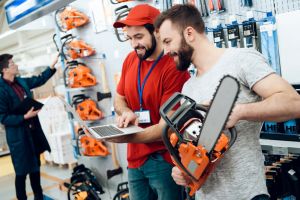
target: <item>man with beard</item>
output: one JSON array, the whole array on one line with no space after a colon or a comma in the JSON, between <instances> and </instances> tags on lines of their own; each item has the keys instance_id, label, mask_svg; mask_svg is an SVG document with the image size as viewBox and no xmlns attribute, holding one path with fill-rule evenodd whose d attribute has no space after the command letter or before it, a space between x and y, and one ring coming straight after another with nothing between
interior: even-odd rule
<instances>
[{"instance_id":1,"label":"man with beard","mask_svg":"<svg viewBox=\"0 0 300 200\"><path fill-rule=\"evenodd\" d=\"M162 130L165 122L160 118L159 111L160 106L175 92L180 92L184 83L189 77L188 72L181 72L177 71L173 59L169 56L164 54L160 43L159 43L155 33L153 23L155 19L160 13L157 9L146 4L141 4L132 8L125 20L121 20L114 23L114 27L124 27L127 35L134 50L126 58L123 65L121 78L117 88L114 105L117 116L118 127L127 127L130 123L138 125L146 129L143 133L115 138L107 141L121 143L128 143L127 152L130 199L137 200L150 200L154 199L169 200L174 200L181 199L180 186L176 185L171 176L172 162L168 153L161 139Z\"/></svg>"},{"instance_id":2,"label":"man with beard","mask_svg":"<svg viewBox=\"0 0 300 200\"><path fill-rule=\"evenodd\" d=\"M197 70L197 76L191 78L184 84L182 93L192 98L199 103L211 100L219 81L223 76L228 74L235 77L240 82L241 88L237 102L232 112L226 125L227 128L235 126L238 134L236 141L204 184L197 192L196 199L206 200L228 200L237 199L242 200L257 199L269 199L265 178L264 159L259 141L259 137L262 124L262 121L283 121L300 117L300 98L296 91L270 68L265 58L258 51L251 49L223 49L217 48L210 42L205 34L205 28L204 23L198 10L194 6L188 5L177 5L162 13L157 19L155 23L155 28L159 30L159 36L162 42L165 53L169 53L174 59L177 65L177 69L185 71L192 62ZM185 175L176 167L173 167L172 175L177 184L182 185L186 185L192 180Z\"/></svg>"}]
</instances>

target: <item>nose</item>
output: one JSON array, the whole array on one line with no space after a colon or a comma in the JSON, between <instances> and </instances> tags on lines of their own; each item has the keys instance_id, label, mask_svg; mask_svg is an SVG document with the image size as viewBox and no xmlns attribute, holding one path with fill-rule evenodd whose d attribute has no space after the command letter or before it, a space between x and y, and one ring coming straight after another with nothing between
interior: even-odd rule
<instances>
[{"instance_id":1,"label":"nose","mask_svg":"<svg viewBox=\"0 0 300 200\"><path fill-rule=\"evenodd\" d=\"M138 42L134 39L132 39L131 42L132 49L133 47L134 49L138 46Z\"/></svg>"},{"instance_id":2,"label":"nose","mask_svg":"<svg viewBox=\"0 0 300 200\"><path fill-rule=\"evenodd\" d=\"M164 54L168 54L172 51L169 50L171 49L169 48L165 45L163 46Z\"/></svg>"}]
</instances>

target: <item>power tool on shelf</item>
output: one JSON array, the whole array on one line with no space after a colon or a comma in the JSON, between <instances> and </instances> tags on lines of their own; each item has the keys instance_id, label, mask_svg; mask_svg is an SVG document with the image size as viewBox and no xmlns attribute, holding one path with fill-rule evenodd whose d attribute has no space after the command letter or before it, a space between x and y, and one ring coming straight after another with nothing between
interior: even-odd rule
<instances>
[{"instance_id":1,"label":"power tool on shelf","mask_svg":"<svg viewBox=\"0 0 300 200\"><path fill-rule=\"evenodd\" d=\"M66 36L61 37L62 44L61 51L60 51L65 60L74 60L80 58L82 58L94 55L96 52L94 48L86 43L85 41L79 39L75 39L77 38L71 34L64 35Z\"/></svg>"},{"instance_id":2,"label":"power tool on shelf","mask_svg":"<svg viewBox=\"0 0 300 200\"><path fill-rule=\"evenodd\" d=\"M82 26L88 23L89 21L89 19L87 15L81 12L74 8L67 6L69 7L64 7L60 9L55 12L55 21L58 28L61 32L65 32L72 29Z\"/></svg>"},{"instance_id":3,"label":"power tool on shelf","mask_svg":"<svg viewBox=\"0 0 300 200\"><path fill-rule=\"evenodd\" d=\"M226 74L221 80L214 95L213 99L209 108L202 105L198 104L192 99L180 93L175 93L160 109L160 115L166 122L162 137L166 147L170 153L174 163L180 170L191 178L191 182L188 186L188 192L190 196L193 196L197 190L201 187L213 171L224 155L234 143L237 135L235 128L230 128L228 132L224 132L224 128L238 95L240 86L236 79ZM170 113L181 101L181 106L172 114ZM172 134L169 134L169 129L171 129ZM206 114L204 118L202 112Z\"/></svg>"},{"instance_id":4,"label":"power tool on shelf","mask_svg":"<svg viewBox=\"0 0 300 200\"><path fill-rule=\"evenodd\" d=\"M72 98L72 105L74 105L76 109L76 111L82 120L86 120L93 121L101 119L103 117L103 113L97 108L97 105L95 101L94 101L89 97L83 94L78 94L80 95L74 95Z\"/></svg>"},{"instance_id":5,"label":"power tool on shelf","mask_svg":"<svg viewBox=\"0 0 300 200\"><path fill-rule=\"evenodd\" d=\"M67 62L67 66L64 71L64 78L65 86L70 88L74 88L89 87L94 86L97 84L96 77L91 74L91 69L85 64L75 60L73 61Z\"/></svg>"},{"instance_id":6,"label":"power tool on shelf","mask_svg":"<svg viewBox=\"0 0 300 200\"><path fill-rule=\"evenodd\" d=\"M81 155L88 156L100 156L105 157L110 154L107 147L105 145L101 140L98 140L87 135L86 135L82 129L83 128L79 128L77 131L77 137L76 144L79 150L79 154Z\"/></svg>"}]
</instances>

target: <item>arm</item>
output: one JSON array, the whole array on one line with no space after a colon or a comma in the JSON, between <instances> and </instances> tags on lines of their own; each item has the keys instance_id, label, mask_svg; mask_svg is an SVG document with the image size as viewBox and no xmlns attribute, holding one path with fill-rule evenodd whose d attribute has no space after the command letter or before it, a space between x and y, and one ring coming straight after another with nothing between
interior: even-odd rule
<instances>
[{"instance_id":1,"label":"arm","mask_svg":"<svg viewBox=\"0 0 300 200\"><path fill-rule=\"evenodd\" d=\"M58 60L59 54L54 58L54 59L52 63L49 68L48 68L44 71L38 76L34 76L30 78L26 78L24 79L26 82L29 88L32 89L40 86L47 82L52 76L56 71L56 70L55 66Z\"/></svg>"},{"instance_id":2,"label":"arm","mask_svg":"<svg viewBox=\"0 0 300 200\"><path fill-rule=\"evenodd\" d=\"M275 74L270 74L256 83L254 85L252 89L260 96L264 99L260 102L245 104L239 104L235 106L227 124L227 127L231 127L235 125L238 120L261 121L284 121L300 117L300 97L296 91L283 79L279 76Z\"/></svg>"},{"instance_id":3,"label":"arm","mask_svg":"<svg viewBox=\"0 0 300 200\"><path fill-rule=\"evenodd\" d=\"M164 120L160 119L159 123L146 128L143 132L144 133L133 134L135 135L121 136L116 138L108 139L107 141L111 142L120 143L145 143L157 141L160 141L163 128L165 124ZM118 94L115 95L115 100L114 105L116 113L118 114L117 121L119 127L127 127L129 123L133 124L138 125L138 119L134 112L128 108L125 98L125 97Z\"/></svg>"}]
</instances>

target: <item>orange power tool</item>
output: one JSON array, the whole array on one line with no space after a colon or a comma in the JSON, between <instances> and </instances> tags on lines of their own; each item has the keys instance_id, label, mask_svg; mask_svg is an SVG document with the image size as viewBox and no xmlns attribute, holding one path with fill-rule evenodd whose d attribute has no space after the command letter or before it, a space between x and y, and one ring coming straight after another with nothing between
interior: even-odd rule
<instances>
[{"instance_id":1,"label":"orange power tool","mask_svg":"<svg viewBox=\"0 0 300 200\"><path fill-rule=\"evenodd\" d=\"M78 94L80 95L74 95L72 98L73 105L75 105L76 109L76 111L82 120L86 120L93 121L101 119L103 117L103 113L98 109L96 103L92 99L88 97L83 94Z\"/></svg>"},{"instance_id":2,"label":"orange power tool","mask_svg":"<svg viewBox=\"0 0 300 200\"><path fill-rule=\"evenodd\" d=\"M89 87L94 86L97 84L96 79L96 77L91 74L91 69L89 68L83 63L76 61L69 61L71 62L67 62L67 66L64 71L64 76L65 86L71 88Z\"/></svg>"},{"instance_id":3,"label":"orange power tool","mask_svg":"<svg viewBox=\"0 0 300 200\"><path fill-rule=\"evenodd\" d=\"M174 163L180 170L191 178L191 183L189 184L187 193L191 196L202 186L213 171L224 155L233 144L236 138L236 132L234 128L229 129L228 133L223 131L225 124L237 98L239 90L239 84L236 79L230 76L225 76L221 81L217 89L211 104L209 108L195 103L195 101L188 97L179 93L175 93L160 109L160 115L167 122L163 132L162 138L167 148L170 153ZM181 101L181 105L172 115L170 112ZM206 113L205 118L203 117L202 113ZM169 134L169 128L173 133Z\"/></svg>"},{"instance_id":4,"label":"orange power tool","mask_svg":"<svg viewBox=\"0 0 300 200\"><path fill-rule=\"evenodd\" d=\"M79 148L79 142L80 144L80 145L83 150L83 152L80 152L85 156L100 156L104 157L108 155L109 155L109 153L108 148L104 145L102 141L96 139L85 135L84 131L80 128L77 132L78 134L77 145Z\"/></svg>"},{"instance_id":5,"label":"orange power tool","mask_svg":"<svg viewBox=\"0 0 300 200\"><path fill-rule=\"evenodd\" d=\"M62 37L61 40L65 40L64 41L62 45L62 51L63 57L67 60L71 59L73 60L90 56L95 54L96 52L94 48L82 40L76 39L75 38L72 34L69 34Z\"/></svg>"},{"instance_id":6,"label":"orange power tool","mask_svg":"<svg viewBox=\"0 0 300 200\"><path fill-rule=\"evenodd\" d=\"M57 10L55 14L55 21L57 25L57 26L61 32L65 32L74 28L76 28L84 25L88 23L89 21L89 20L88 16L81 12L71 7L64 7L64 8Z\"/></svg>"}]
</instances>

